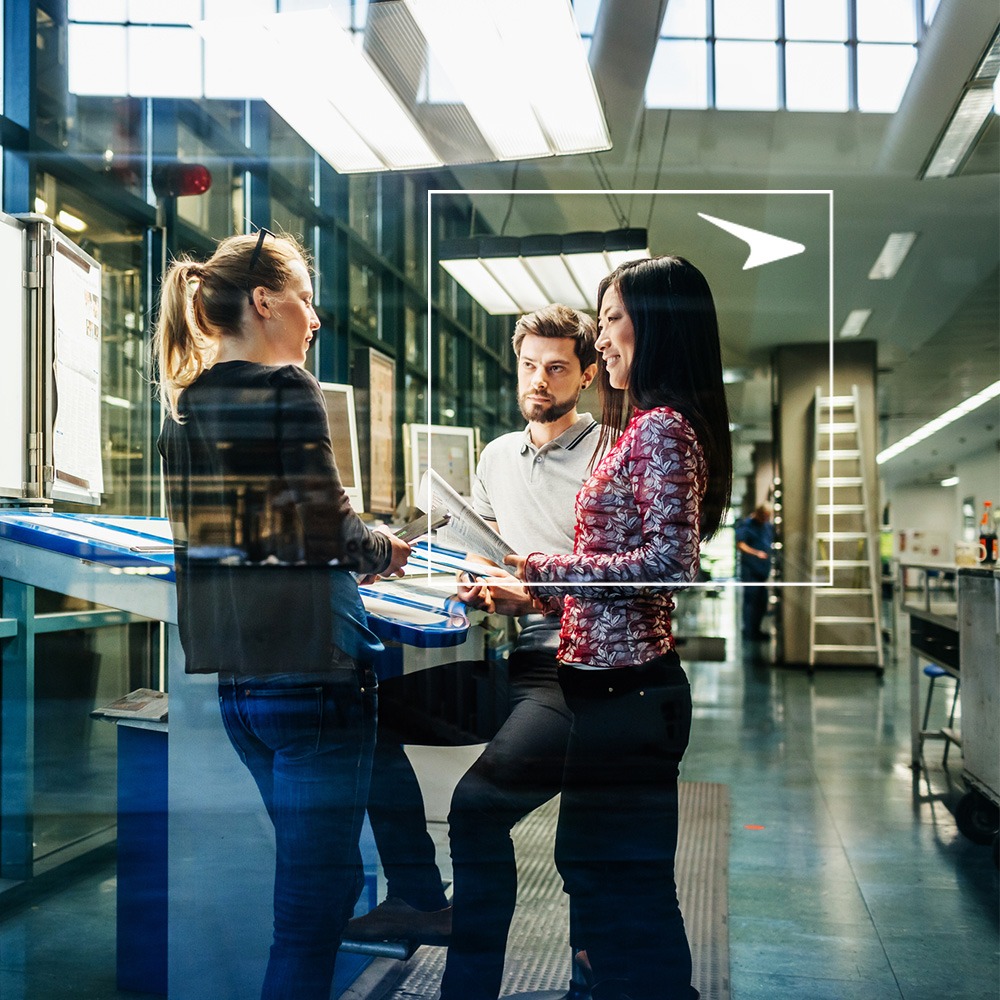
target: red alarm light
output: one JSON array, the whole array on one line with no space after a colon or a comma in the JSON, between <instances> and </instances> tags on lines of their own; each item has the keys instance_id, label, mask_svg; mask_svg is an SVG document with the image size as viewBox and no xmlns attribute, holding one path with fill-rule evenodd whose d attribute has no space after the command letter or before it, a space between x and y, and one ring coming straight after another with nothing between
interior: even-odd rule
<instances>
[{"instance_id":1,"label":"red alarm light","mask_svg":"<svg viewBox=\"0 0 1000 1000\"><path fill-rule=\"evenodd\" d=\"M172 163L155 165L152 172L152 186L157 197L173 197L197 195L203 194L210 188L212 179L211 173L204 165L193 163Z\"/></svg>"}]
</instances>

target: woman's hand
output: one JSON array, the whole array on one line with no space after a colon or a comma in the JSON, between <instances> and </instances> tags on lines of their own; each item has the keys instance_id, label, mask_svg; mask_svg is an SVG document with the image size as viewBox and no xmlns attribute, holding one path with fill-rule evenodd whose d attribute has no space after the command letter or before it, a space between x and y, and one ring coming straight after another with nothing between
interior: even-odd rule
<instances>
[{"instance_id":1,"label":"woman's hand","mask_svg":"<svg viewBox=\"0 0 1000 1000\"><path fill-rule=\"evenodd\" d=\"M496 610L490 588L482 582L478 582L468 574L462 573L459 577L459 583L456 596L463 604L483 611L488 614L492 614Z\"/></svg>"},{"instance_id":2,"label":"woman's hand","mask_svg":"<svg viewBox=\"0 0 1000 1000\"><path fill-rule=\"evenodd\" d=\"M464 579L459 585L457 595L460 601L489 613L496 613L509 616L517 616L534 611L534 604L526 590L513 576L502 574L498 570L497 574L480 580Z\"/></svg>"},{"instance_id":3,"label":"woman's hand","mask_svg":"<svg viewBox=\"0 0 1000 1000\"><path fill-rule=\"evenodd\" d=\"M513 567L512 571L517 578L521 580L525 580L524 569L526 561L526 557L514 554L504 557L504 564Z\"/></svg>"}]
</instances>

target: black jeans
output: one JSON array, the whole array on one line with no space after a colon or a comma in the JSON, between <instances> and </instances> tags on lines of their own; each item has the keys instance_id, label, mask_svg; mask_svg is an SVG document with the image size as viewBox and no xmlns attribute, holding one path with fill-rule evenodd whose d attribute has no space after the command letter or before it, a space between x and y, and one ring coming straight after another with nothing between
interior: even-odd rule
<instances>
[{"instance_id":1,"label":"black jeans","mask_svg":"<svg viewBox=\"0 0 1000 1000\"><path fill-rule=\"evenodd\" d=\"M455 788L449 819L454 878L453 931L441 988L441 1000L496 1000L500 992L508 932L516 904L517 872L511 829L520 819L559 793L571 720L557 677L558 663L551 654L515 652L509 662L512 708L509 716L493 740Z\"/></svg>"},{"instance_id":2,"label":"black jeans","mask_svg":"<svg viewBox=\"0 0 1000 1000\"><path fill-rule=\"evenodd\" d=\"M691 985L691 955L675 889L674 868L678 826L678 769L689 739L691 720L691 689L676 654L671 653L639 666L595 671L561 667L560 677L574 720L568 746L556 846L556 861L570 897L579 941L585 945L596 981L612 983L634 1000L690 1000L698 995Z\"/></svg>"}]
</instances>

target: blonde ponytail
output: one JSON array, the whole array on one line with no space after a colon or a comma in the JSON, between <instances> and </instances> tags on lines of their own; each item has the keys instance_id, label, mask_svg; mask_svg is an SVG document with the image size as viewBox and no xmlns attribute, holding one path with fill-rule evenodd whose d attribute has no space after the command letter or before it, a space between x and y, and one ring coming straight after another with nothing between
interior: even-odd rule
<instances>
[{"instance_id":1,"label":"blonde ponytail","mask_svg":"<svg viewBox=\"0 0 1000 1000\"><path fill-rule=\"evenodd\" d=\"M171 418L178 421L178 403L181 392L196 380L211 363L216 351L217 339L198 326L191 300L197 293L203 265L183 257L171 265L164 275L161 287L159 318L154 336L154 355L158 364L161 397Z\"/></svg>"}]
</instances>

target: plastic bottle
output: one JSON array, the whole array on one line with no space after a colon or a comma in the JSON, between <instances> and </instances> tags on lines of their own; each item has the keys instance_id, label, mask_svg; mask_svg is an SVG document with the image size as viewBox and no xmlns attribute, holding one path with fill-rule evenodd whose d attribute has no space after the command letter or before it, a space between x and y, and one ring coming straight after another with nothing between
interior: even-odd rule
<instances>
[{"instance_id":1,"label":"plastic bottle","mask_svg":"<svg viewBox=\"0 0 1000 1000\"><path fill-rule=\"evenodd\" d=\"M979 562L984 565L990 565L995 564L997 557L997 534L992 512L992 505L991 501L985 501L983 513L980 525L979 542Z\"/></svg>"}]
</instances>

